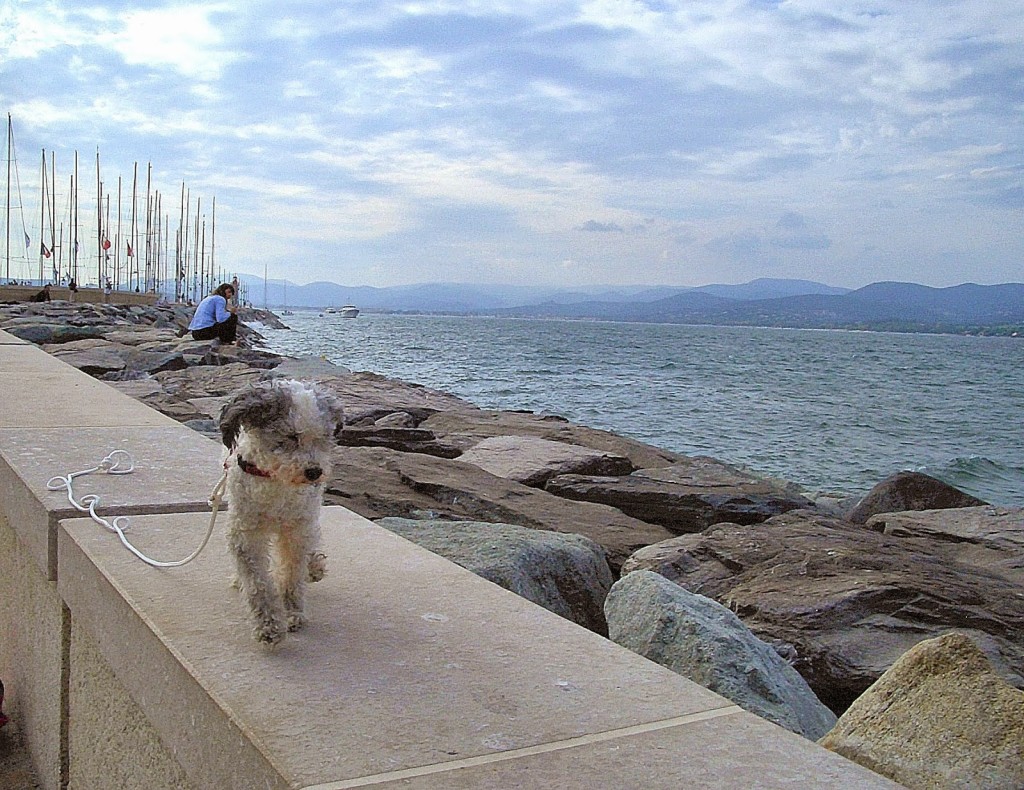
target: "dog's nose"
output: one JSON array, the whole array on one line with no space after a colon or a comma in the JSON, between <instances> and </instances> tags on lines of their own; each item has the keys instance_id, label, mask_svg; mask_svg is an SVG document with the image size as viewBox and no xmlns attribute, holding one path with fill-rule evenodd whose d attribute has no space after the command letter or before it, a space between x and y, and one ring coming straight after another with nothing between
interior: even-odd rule
<instances>
[{"instance_id":1,"label":"dog's nose","mask_svg":"<svg viewBox=\"0 0 1024 790\"><path fill-rule=\"evenodd\" d=\"M315 482L322 476L323 472L322 468L318 466L312 466L314 467L309 467L304 470L304 477L311 482Z\"/></svg>"}]
</instances>

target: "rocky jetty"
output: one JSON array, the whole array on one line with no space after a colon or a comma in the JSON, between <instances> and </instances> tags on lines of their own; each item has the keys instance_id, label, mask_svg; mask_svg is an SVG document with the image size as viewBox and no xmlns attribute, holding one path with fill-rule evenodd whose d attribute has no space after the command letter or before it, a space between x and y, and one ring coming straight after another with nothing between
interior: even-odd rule
<instances>
[{"instance_id":1,"label":"rocky jetty","mask_svg":"<svg viewBox=\"0 0 1024 790\"><path fill-rule=\"evenodd\" d=\"M56 302L0 305L0 329L37 344L50 353L216 440L221 405L242 385L276 376L317 379L343 399L347 415L324 502L345 506L589 628L605 633L604 600L614 579L637 570L654 571L688 596L704 597L732 611L745 628L796 669L821 701L839 715L916 643L954 631L970 636L1010 686L1024 685L1024 509L994 508L922 474L885 481L860 502L817 501L784 481L768 479L708 457L688 457L549 415L485 410L450 394L368 372L355 372L318 358L290 359L266 352L253 325L280 325L272 313L245 312L238 346L215 348L184 334L192 309L176 306L134 307ZM674 596L641 595L653 623L680 606ZM821 723L795 730L817 735Z\"/></svg>"}]
</instances>

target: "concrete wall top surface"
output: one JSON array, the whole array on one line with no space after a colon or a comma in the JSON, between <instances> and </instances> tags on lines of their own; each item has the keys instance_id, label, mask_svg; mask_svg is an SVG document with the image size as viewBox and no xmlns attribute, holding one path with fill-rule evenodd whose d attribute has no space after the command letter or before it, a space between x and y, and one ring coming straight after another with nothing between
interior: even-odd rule
<instances>
[{"instance_id":1,"label":"concrete wall top surface","mask_svg":"<svg viewBox=\"0 0 1024 790\"><path fill-rule=\"evenodd\" d=\"M191 565L163 572L142 564L90 520L65 521L59 537L59 591L76 619L95 635L100 651L194 780L218 787L343 788L418 780L417 786L448 787L451 770L482 781L531 770L521 758L543 771L577 770L573 785L560 781L553 786L622 787L622 776L635 773L640 787L679 787L700 779L702 786L835 787L839 777L860 787L893 787L889 782L801 738L743 712L729 701L433 554L344 509L323 509L324 548L330 560L328 576L308 591L310 623L273 650L253 642L242 596L230 587L231 567L221 521L207 550ZM132 531L142 551L184 556L198 544L209 522L202 514L133 517ZM705 738L728 741L729 748L706 749ZM602 778L615 762L614 783ZM782 758L778 764L764 759L767 752Z\"/></svg>"}]
</instances>

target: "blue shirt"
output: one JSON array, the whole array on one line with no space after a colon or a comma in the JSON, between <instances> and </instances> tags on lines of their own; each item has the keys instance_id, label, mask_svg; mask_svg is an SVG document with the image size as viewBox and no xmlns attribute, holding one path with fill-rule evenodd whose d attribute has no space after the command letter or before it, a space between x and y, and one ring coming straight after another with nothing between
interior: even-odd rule
<instances>
[{"instance_id":1,"label":"blue shirt","mask_svg":"<svg viewBox=\"0 0 1024 790\"><path fill-rule=\"evenodd\" d=\"M188 327L189 331L213 326L217 323L222 323L228 320L231 314L227 311L227 304L225 298L216 294L211 294L203 299L199 304L193 317Z\"/></svg>"}]
</instances>

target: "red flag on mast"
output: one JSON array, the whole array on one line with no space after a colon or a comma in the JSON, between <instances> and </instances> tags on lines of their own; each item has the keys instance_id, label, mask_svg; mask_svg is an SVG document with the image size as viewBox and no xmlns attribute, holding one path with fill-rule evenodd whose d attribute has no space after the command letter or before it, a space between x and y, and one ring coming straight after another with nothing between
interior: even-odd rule
<instances>
[{"instance_id":1,"label":"red flag on mast","mask_svg":"<svg viewBox=\"0 0 1024 790\"><path fill-rule=\"evenodd\" d=\"M127 253L128 257L132 257L133 253L131 245L129 242L126 242L127 246Z\"/></svg>"}]
</instances>

